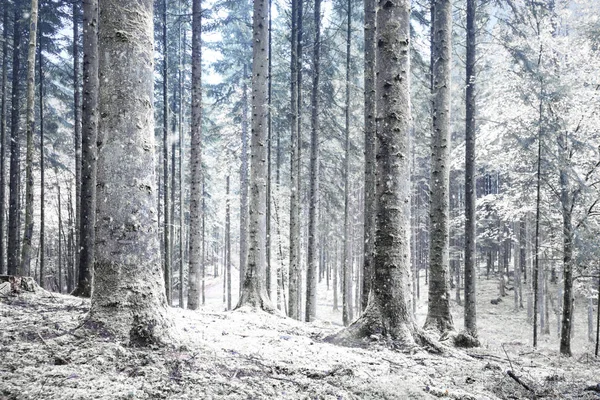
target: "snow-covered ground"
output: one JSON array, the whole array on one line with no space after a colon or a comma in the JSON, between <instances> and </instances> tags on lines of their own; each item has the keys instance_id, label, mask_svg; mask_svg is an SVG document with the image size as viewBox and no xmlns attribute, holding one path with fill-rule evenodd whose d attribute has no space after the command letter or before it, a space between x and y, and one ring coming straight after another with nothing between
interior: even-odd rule
<instances>
[{"instance_id":1,"label":"snow-covered ground","mask_svg":"<svg viewBox=\"0 0 600 400\"><path fill-rule=\"evenodd\" d=\"M125 347L111 339L90 335L81 325L89 305L88 301L64 295L28 294L0 299L0 399L299 399L303 398L346 399L417 399L439 397L466 399L507 398L574 398L597 399L600 393L584 390L600 382L600 362L592 356L592 344L587 341L585 314L582 309L577 316L572 358L559 357L555 318L551 318L551 335L541 335L538 350L530 347L531 328L524 309L515 313L511 292L499 305L491 305L490 300L497 297L496 281L479 280L478 315L482 348L465 350L450 349L442 356L422 351L407 353L390 350L374 342L366 348L348 348L326 343L321 339L341 328L341 311L332 311L332 291L327 291L324 281L319 286L318 322L306 323L245 309L232 312L223 311L222 282L218 277L207 280L207 304L199 311L171 309L180 341L175 347L148 349ZM456 328L462 328L462 308L454 305ZM417 319L422 322L426 309L425 301L419 301ZM508 370L513 371L532 392L507 375ZM237 294L237 281L233 281L233 292ZM422 294L427 292L422 281Z\"/></svg>"}]
</instances>

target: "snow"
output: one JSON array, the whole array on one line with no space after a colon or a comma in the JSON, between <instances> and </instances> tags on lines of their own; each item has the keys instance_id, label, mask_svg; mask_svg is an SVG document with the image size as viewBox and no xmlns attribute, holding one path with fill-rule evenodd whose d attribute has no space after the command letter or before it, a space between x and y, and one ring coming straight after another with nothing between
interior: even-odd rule
<instances>
[{"instance_id":1,"label":"snow","mask_svg":"<svg viewBox=\"0 0 600 400\"><path fill-rule=\"evenodd\" d=\"M179 340L177 345L151 349L127 347L82 326L89 306L88 300L41 291L0 299L0 398L13 399L260 399L268 398L281 399L320 398L325 399L422 399L440 397L463 399L527 398L533 395L505 374L509 369L535 390L540 397L593 399L599 397L585 387L599 383L600 362L590 354L591 348L576 331L574 344L575 358L558 356L557 337L541 335L540 349L530 347L530 326L526 321L526 311L514 312L512 298L492 307L488 299L497 298L496 279L478 281L479 296L478 313L482 348L465 350L450 349L442 356L420 351L409 353L391 350L375 340L361 348L342 347L324 342L324 338L340 329L341 312L331 310L332 291L327 291L324 283L319 285L319 321L306 323L245 308L232 312L222 311L222 282L219 278L207 281L208 304L200 311L170 308ZM421 299L416 314L422 324L427 306ZM460 325L462 309L454 304L455 324ZM585 318L574 319L585 325Z\"/></svg>"}]
</instances>

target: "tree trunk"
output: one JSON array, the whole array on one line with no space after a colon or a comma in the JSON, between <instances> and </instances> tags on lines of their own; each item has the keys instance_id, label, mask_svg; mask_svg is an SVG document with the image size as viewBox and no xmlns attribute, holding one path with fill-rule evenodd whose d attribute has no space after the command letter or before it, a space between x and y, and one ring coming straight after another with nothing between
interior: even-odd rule
<instances>
[{"instance_id":1,"label":"tree trunk","mask_svg":"<svg viewBox=\"0 0 600 400\"><path fill-rule=\"evenodd\" d=\"M347 327L353 319L353 313L351 301L351 267L350 244L350 218L349 214L350 190L349 186L350 174L349 166L350 164L350 90L351 26L352 0L347 0L347 19L346 42L346 66L345 89L345 147L344 170L344 239L343 262L342 296L343 308L343 323Z\"/></svg>"},{"instance_id":2,"label":"tree trunk","mask_svg":"<svg viewBox=\"0 0 600 400\"><path fill-rule=\"evenodd\" d=\"M291 128L290 185L291 190L290 199L290 223L289 246L289 294L288 298L289 306L289 316L295 319L299 319L300 251L300 206L299 201L300 193L298 189L300 187L299 158L298 150L300 121L299 116L299 93L301 89L298 84L299 36L298 24L301 17L299 14L299 4L303 0L292 0L291 43Z\"/></svg>"},{"instance_id":3,"label":"tree trunk","mask_svg":"<svg viewBox=\"0 0 600 400\"><path fill-rule=\"evenodd\" d=\"M244 66L242 89L242 130L241 134L242 148L241 160L240 183L240 246L240 266L239 270L240 276L240 282L244 281L246 267L248 260L248 231L249 227L248 220L248 131L248 109L247 80L246 64ZM242 290L240 284L240 296Z\"/></svg>"},{"instance_id":4,"label":"tree trunk","mask_svg":"<svg viewBox=\"0 0 600 400\"><path fill-rule=\"evenodd\" d=\"M184 151L183 104L184 87L183 84L183 54L186 50L186 35L184 31L182 40L182 23L180 22L179 27L178 42L179 48L178 55L179 59L178 78L179 84L178 115L179 147L178 170L179 192L179 282L180 280L178 301L179 300L179 308L185 308L184 299L184 275L183 271L184 261L184 229L185 225L183 209L185 200L183 186L183 165ZM181 14L181 2L180 0L178 9Z\"/></svg>"},{"instance_id":5,"label":"tree trunk","mask_svg":"<svg viewBox=\"0 0 600 400\"><path fill-rule=\"evenodd\" d=\"M230 209L230 177L228 173L226 180L226 199L225 234L226 258L225 262L226 266L226 277L227 285L226 289L227 297L227 310L231 310L232 306L232 297L231 276L231 272L232 268L231 263L231 244Z\"/></svg>"},{"instance_id":6,"label":"tree trunk","mask_svg":"<svg viewBox=\"0 0 600 400\"><path fill-rule=\"evenodd\" d=\"M539 242L540 236L541 195L541 173L542 139L542 127L541 123L543 112L543 107L541 99L539 105L539 119L538 123L539 127L538 136L537 172L536 179L536 206L535 229L534 261L532 278L533 282L532 288L534 297L533 302L533 347L537 347L538 325L538 303L539 261L539 252L540 246Z\"/></svg>"},{"instance_id":7,"label":"tree trunk","mask_svg":"<svg viewBox=\"0 0 600 400\"><path fill-rule=\"evenodd\" d=\"M597 292L598 292L596 322L596 336L595 353L595 357L598 357L599 353L600 343L600 275L598 278Z\"/></svg>"},{"instance_id":8,"label":"tree trunk","mask_svg":"<svg viewBox=\"0 0 600 400\"><path fill-rule=\"evenodd\" d=\"M7 274L7 268L5 256L5 211L6 213L5 204L6 191L5 193L6 179L5 175L6 173L5 163L6 153L6 131L7 125L6 121L7 107L7 98L8 94L7 90L8 60L8 7L6 2L3 13L3 31L2 54L2 97L0 109L0 199L0 274Z\"/></svg>"},{"instance_id":9,"label":"tree trunk","mask_svg":"<svg viewBox=\"0 0 600 400\"><path fill-rule=\"evenodd\" d=\"M435 56L433 66L433 124L431 186L431 200L430 218L431 226L430 249L430 268L428 312L425 327L442 332L453 330L454 326L450 309L449 276L448 266L449 254L449 203L449 176L450 164L449 155L451 143L450 138L450 103L451 87L450 83L452 18L452 5L450 0L435 0L434 7L434 34L432 38Z\"/></svg>"},{"instance_id":10,"label":"tree trunk","mask_svg":"<svg viewBox=\"0 0 600 400\"><path fill-rule=\"evenodd\" d=\"M45 270L45 147L44 140L44 90L43 57L42 47L43 45L42 39L43 39L41 28L38 31L39 38L38 49L38 73L40 82L39 85L39 104L40 120L39 124L40 136L40 232L38 252L39 258L39 281L40 287L45 288L45 282L44 278Z\"/></svg>"},{"instance_id":11,"label":"tree trunk","mask_svg":"<svg viewBox=\"0 0 600 400\"><path fill-rule=\"evenodd\" d=\"M17 275L19 267L19 242L20 196L20 82L20 51L22 27L21 22L22 12L20 4L14 4L13 37L12 83L11 106L10 164L9 179L9 210L7 256L7 263L8 275Z\"/></svg>"},{"instance_id":12,"label":"tree trunk","mask_svg":"<svg viewBox=\"0 0 600 400\"><path fill-rule=\"evenodd\" d=\"M73 85L74 95L73 99L74 119L74 136L75 158L75 177L76 197L75 202L76 228L76 258L79 262L80 234L81 206L80 208L81 199L82 177L82 139L81 100L80 77L79 38L80 8L82 3L74 1L72 6L73 18L73 42L72 53L73 59ZM87 33L84 30L84 35Z\"/></svg>"},{"instance_id":13,"label":"tree trunk","mask_svg":"<svg viewBox=\"0 0 600 400\"><path fill-rule=\"evenodd\" d=\"M85 297L91 297L92 274L94 262L96 206L96 175L98 116L96 112L98 105L98 90L99 86L98 73L98 0L86 0L83 4L83 73L82 130L81 147L82 145L81 186L79 201L78 225L79 229L79 266L78 283L73 295Z\"/></svg>"},{"instance_id":14,"label":"tree trunk","mask_svg":"<svg viewBox=\"0 0 600 400\"><path fill-rule=\"evenodd\" d=\"M160 344L169 341L171 323L167 313L161 269L156 203L154 171L153 64L153 0L104 0L99 15L99 46L100 74L99 107L100 123L98 135L97 197L104 200L98 202L94 277L90 318L134 345Z\"/></svg>"},{"instance_id":15,"label":"tree trunk","mask_svg":"<svg viewBox=\"0 0 600 400\"><path fill-rule=\"evenodd\" d=\"M272 0L269 0L268 7L269 7L268 38L268 91L267 124L267 171L266 204L266 287L267 295L272 299L272 283L271 254L271 221L272 173L271 152L272 154L272 65Z\"/></svg>"},{"instance_id":16,"label":"tree trunk","mask_svg":"<svg viewBox=\"0 0 600 400\"><path fill-rule=\"evenodd\" d=\"M64 233L63 235L62 212L60 183L58 179L58 175L56 175L57 194L58 222L58 292L61 293L63 292L63 275L62 271L63 261L63 249L62 245Z\"/></svg>"},{"instance_id":17,"label":"tree trunk","mask_svg":"<svg viewBox=\"0 0 600 400\"><path fill-rule=\"evenodd\" d=\"M190 225L189 274L188 308L195 310L199 308L200 292L200 269L204 273L204 266L202 261L203 229L204 210L202 209L203 197L202 189L203 175L201 158L202 154L202 98L201 73L201 0L194 0L192 6L192 77L191 134L190 167L191 184L190 189ZM202 277L202 294L204 298L204 276Z\"/></svg>"},{"instance_id":18,"label":"tree trunk","mask_svg":"<svg viewBox=\"0 0 600 400\"><path fill-rule=\"evenodd\" d=\"M335 336L332 340L344 342L379 334L399 347L413 346L420 334L408 306L406 288L410 265L410 204L406 200L410 195L410 182L409 131L411 122L410 113L410 68L409 64L410 4L408 0L393 2L380 0L377 21L378 64L377 87L377 112L380 123L377 133L378 142L377 157L377 225L375 243L373 294L364 313L350 326Z\"/></svg>"},{"instance_id":19,"label":"tree trunk","mask_svg":"<svg viewBox=\"0 0 600 400\"><path fill-rule=\"evenodd\" d=\"M169 182L169 125L168 86L168 58L167 25L167 0L162 0L162 42L163 60L162 67L163 111L163 194L163 227L164 231L163 235L164 259L163 269L165 282L165 291L168 304L172 304L172 278L171 274L172 236L171 227L172 219Z\"/></svg>"},{"instance_id":20,"label":"tree trunk","mask_svg":"<svg viewBox=\"0 0 600 400\"><path fill-rule=\"evenodd\" d=\"M338 285L339 287L338 280L338 249L337 242L333 250L334 254L333 267L333 280L332 284L333 290L333 310L337 311L338 309Z\"/></svg>"},{"instance_id":21,"label":"tree trunk","mask_svg":"<svg viewBox=\"0 0 600 400\"><path fill-rule=\"evenodd\" d=\"M320 51L321 7L321 0L315 0L314 11L315 36L313 46L313 68L311 102L311 147L310 170L309 218L308 231L308 253L306 305L305 316L306 321L309 322L316 320L316 312L317 300L316 296L317 288L317 278L318 252L317 245L319 206L319 165L320 161L319 156L319 97Z\"/></svg>"},{"instance_id":22,"label":"tree trunk","mask_svg":"<svg viewBox=\"0 0 600 400\"><path fill-rule=\"evenodd\" d=\"M267 137L267 121L268 29L266 22L268 15L268 4L266 0L255 0L253 8L253 49L252 72L252 120L250 182L249 229L248 263L246 268L242 291L237 308L247 305L267 311L275 311L265 291L266 225L265 213L266 209L266 149L264 145Z\"/></svg>"}]
</instances>

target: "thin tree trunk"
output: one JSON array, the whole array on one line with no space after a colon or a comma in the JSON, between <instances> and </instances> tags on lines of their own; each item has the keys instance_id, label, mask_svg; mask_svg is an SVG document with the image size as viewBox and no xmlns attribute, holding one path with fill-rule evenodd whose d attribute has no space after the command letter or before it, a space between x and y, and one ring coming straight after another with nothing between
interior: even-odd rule
<instances>
[{"instance_id":1,"label":"thin tree trunk","mask_svg":"<svg viewBox=\"0 0 600 400\"><path fill-rule=\"evenodd\" d=\"M40 134L40 234L38 251L39 257L39 283L42 288L46 287L44 278L45 270L45 160L44 115L44 84L42 40L43 38L41 29L39 29L38 58L39 90L39 106L40 120L39 124Z\"/></svg>"},{"instance_id":2,"label":"thin tree trunk","mask_svg":"<svg viewBox=\"0 0 600 400\"><path fill-rule=\"evenodd\" d=\"M186 48L186 35L184 31L182 40L182 25L180 22L179 27L179 34L178 43L180 47L178 52L179 62L178 74L179 86L178 113L179 149L178 170L179 192L179 278L180 282L179 289L179 307L184 309L184 275L183 271L184 261L184 228L185 224L183 211L184 207L183 170L184 146L184 136L183 117L184 113L183 106L183 97L184 93L183 82L183 67L184 57L183 53ZM181 0L178 8L181 13Z\"/></svg>"},{"instance_id":3,"label":"thin tree trunk","mask_svg":"<svg viewBox=\"0 0 600 400\"><path fill-rule=\"evenodd\" d=\"M81 199L82 177L82 134L81 105L80 66L80 60L79 56L80 52L79 39L80 8L82 3L75 1L72 6L73 16L73 65L74 113L74 136L75 158L75 173L76 177L75 181L76 191L75 206L76 224L75 228L76 234L76 266L79 261L81 214Z\"/></svg>"},{"instance_id":4,"label":"thin tree trunk","mask_svg":"<svg viewBox=\"0 0 600 400\"><path fill-rule=\"evenodd\" d=\"M299 283L300 253L299 198L300 194L297 188L299 187L299 173L298 169L299 165L299 157L297 145L299 141L299 109L300 105L298 101L300 88L298 86L298 62L299 54L298 50L299 42L298 28L299 14L299 4L303 0L292 0L291 31L291 100L290 112L291 114L290 167L290 219L289 248L289 291L288 300L289 316L295 319L299 319Z\"/></svg>"},{"instance_id":5,"label":"thin tree trunk","mask_svg":"<svg viewBox=\"0 0 600 400\"><path fill-rule=\"evenodd\" d=\"M271 161L272 145L272 62L272 0L269 0L269 19L268 34L269 38L268 53L268 83L267 134L267 176L266 199L266 287L267 295L272 299L272 288L271 249L271 215L272 177L272 165Z\"/></svg>"},{"instance_id":6,"label":"thin tree trunk","mask_svg":"<svg viewBox=\"0 0 600 400\"><path fill-rule=\"evenodd\" d=\"M157 219L154 213L157 206L154 175L154 132L153 97L154 63L153 0L103 0L99 13L99 59L100 83L98 101L98 113L103 117L98 133L97 197L103 201L98 201L93 288L90 315L91 321L101 324L116 336L132 345L142 346L160 344L170 341L172 324L167 314L165 293L161 271L160 248Z\"/></svg>"},{"instance_id":7,"label":"thin tree trunk","mask_svg":"<svg viewBox=\"0 0 600 400\"><path fill-rule=\"evenodd\" d=\"M245 278L245 271L248 260L248 231L249 227L248 222L248 112L247 75L246 65L244 64L242 88L242 130L241 134L242 148L241 160L240 181L240 259L239 264L240 282L243 282ZM242 294L242 285L240 285L239 293Z\"/></svg>"},{"instance_id":8,"label":"thin tree trunk","mask_svg":"<svg viewBox=\"0 0 600 400\"><path fill-rule=\"evenodd\" d=\"M168 54L167 31L167 0L162 0L162 48L163 52L162 75L163 80L162 84L163 94L163 190L163 226L164 232L163 236L164 258L163 270L165 282L165 291L168 304L172 304L172 276L171 272L172 250L172 236L171 229L172 217L170 197L171 192L169 185L169 122L168 87Z\"/></svg>"},{"instance_id":9,"label":"thin tree trunk","mask_svg":"<svg viewBox=\"0 0 600 400\"><path fill-rule=\"evenodd\" d=\"M33 176L33 135L35 120L35 64L37 33L38 13L38 0L32 0L29 21L29 38L27 64L26 117L26 179L25 210L25 226L22 244L22 251L20 275L24 276L29 275L30 269L30 261L32 249L32 243L34 222L33 217L33 187L34 183Z\"/></svg>"},{"instance_id":10,"label":"thin tree trunk","mask_svg":"<svg viewBox=\"0 0 600 400\"><path fill-rule=\"evenodd\" d=\"M310 176L309 213L308 236L308 253L306 305L305 316L306 321L310 322L316 319L317 266L318 262L317 235L319 208L319 165L320 161L319 156L319 90L320 56L321 0L315 0L314 11L315 36L313 46L313 77L311 99L311 143Z\"/></svg>"},{"instance_id":11,"label":"thin tree trunk","mask_svg":"<svg viewBox=\"0 0 600 400\"><path fill-rule=\"evenodd\" d=\"M600 275L598 278L597 292L598 292L597 310L596 319L596 338L595 353L595 357L599 357L600 339Z\"/></svg>"},{"instance_id":12,"label":"thin tree trunk","mask_svg":"<svg viewBox=\"0 0 600 400\"><path fill-rule=\"evenodd\" d=\"M476 135L476 86L476 31L475 20L477 9L477 0L467 0L467 36L466 59L466 88L465 153L465 251L464 294L465 298L464 319L465 330L472 336L477 337L476 277L475 265L477 256L476 249L476 170L475 159L476 153L475 149Z\"/></svg>"},{"instance_id":13,"label":"thin tree trunk","mask_svg":"<svg viewBox=\"0 0 600 400\"><path fill-rule=\"evenodd\" d=\"M8 5L6 1L3 13L3 31L2 54L2 97L0 109L0 274L7 274L7 266L5 256L6 249L5 244L5 202L6 194L5 190L6 182L6 143L6 135L7 125L6 121L7 109L7 99L8 93L7 89L8 61Z\"/></svg>"},{"instance_id":14,"label":"thin tree trunk","mask_svg":"<svg viewBox=\"0 0 600 400\"><path fill-rule=\"evenodd\" d=\"M63 230L62 217L61 194L60 185L57 174L56 178L57 192L58 221L58 275L58 292L61 293L63 292L63 277L62 268L63 264L62 247L62 239L64 235Z\"/></svg>"},{"instance_id":15,"label":"thin tree trunk","mask_svg":"<svg viewBox=\"0 0 600 400\"><path fill-rule=\"evenodd\" d=\"M192 78L191 133L190 166L191 183L190 188L190 225L189 274L188 308L195 310L199 308L200 270L202 270L202 304L204 304L204 265L203 259L204 217L203 203L204 199L202 191L203 187L202 154L202 98L201 75L201 21L201 0L194 0L192 4Z\"/></svg>"},{"instance_id":16,"label":"thin tree trunk","mask_svg":"<svg viewBox=\"0 0 600 400\"><path fill-rule=\"evenodd\" d=\"M227 310L232 310L232 293L231 278L232 274L231 255L231 235L230 212L230 176L228 173L226 180L226 203L225 230L226 230L225 234L226 258L225 262L226 266L226 275L227 287L226 291L227 295Z\"/></svg>"},{"instance_id":17,"label":"thin tree trunk","mask_svg":"<svg viewBox=\"0 0 600 400\"><path fill-rule=\"evenodd\" d=\"M431 197L430 222L431 226L430 243L430 268L428 312L425 327L443 332L455 329L450 311L449 276L449 173L450 167L449 156L451 143L450 138L450 109L451 81L450 68L451 64L452 4L450 0L435 0L434 4L433 37L434 56L432 69L433 75L433 135L432 142Z\"/></svg>"},{"instance_id":18,"label":"thin tree trunk","mask_svg":"<svg viewBox=\"0 0 600 400\"><path fill-rule=\"evenodd\" d=\"M205 287L206 271L206 250L205 252L206 239L205 232L206 234L205 224L206 212L205 199L206 195L205 190L205 178L203 174L202 179L202 231L201 258L202 262L201 266L202 274L202 305L205 305L206 299Z\"/></svg>"},{"instance_id":19,"label":"thin tree trunk","mask_svg":"<svg viewBox=\"0 0 600 400\"><path fill-rule=\"evenodd\" d=\"M337 311L338 309L338 253L338 248L337 243L336 241L333 249L334 253L333 268L333 280L332 284L333 290L333 310Z\"/></svg>"},{"instance_id":20,"label":"thin tree trunk","mask_svg":"<svg viewBox=\"0 0 600 400\"><path fill-rule=\"evenodd\" d=\"M98 117L97 113L99 81L98 74L98 0L85 0L83 4L83 83L82 116L82 133L81 144L82 148L81 181L81 190L78 199L79 211L78 215L79 239L79 266L78 283L73 295L85 297L91 297L92 274L94 262L96 208L96 172Z\"/></svg>"},{"instance_id":21,"label":"thin tree trunk","mask_svg":"<svg viewBox=\"0 0 600 400\"><path fill-rule=\"evenodd\" d=\"M538 288L539 276L539 245L540 227L541 205L541 167L542 145L542 129L541 120L543 113L543 108L542 101L540 98L539 107L539 117L538 144L537 165L536 188L536 208L535 231L534 263L533 270L533 294L534 298L533 305L533 347L537 347L538 325L538 310L539 306L538 302L539 298Z\"/></svg>"},{"instance_id":22,"label":"thin tree trunk","mask_svg":"<svg viewBox=\"0 0 600 400\"><path fill-rule=\"evenodd\" d=\"M255 0L253 8L253 47L252 70L252 120L250 182L249 227L248 237L249 241L248 262L246 268L244 280L241 284L243 288L237 308L247 305L267 311L275 311L265 291L266 223L265 217L266 209L266 180L267 176L266 161L267 156L264 144L267 138L267 102L268 88L267 81L268 69L267 54L268 44L268 27L265 22L268 16L268 3L264 0Z\"/></svg>"}]
</instances>

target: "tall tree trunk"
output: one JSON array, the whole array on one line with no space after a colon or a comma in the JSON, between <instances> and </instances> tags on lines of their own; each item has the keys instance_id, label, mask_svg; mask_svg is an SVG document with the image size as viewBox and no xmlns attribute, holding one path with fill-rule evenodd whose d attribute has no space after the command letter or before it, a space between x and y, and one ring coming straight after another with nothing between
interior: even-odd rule
<instances>
[{"instance_id":1,"label":"tall tree trunk","mask_svg":"<svg viewBox=\"0 0 600 400\"><path fill-rule=\"evenodd\" d=\"M43 38L41 28L38 31L39 38L38 49L38 61L39 89L39 106L40 120L39 124L40 134L40 232L38 252L39 256L39 284L43 289L45 286L45 281L44 277L45 271L45 154L44 121L44 84L43 61L43 44L42 40Z\"/></svg>"},{"instance_id":2,"label":"tall tree trunk","mask_svg":"<svg viewBox=\"0 0 600 400\"><path fill-rule=\"evenodd\" d=\"M268 26L266 22L268 15L268 4L266 0L255 0L253 8L253 44L252 79L252 120L250 182L249 227L248 262L246 268L242 291L237 308L247 305L269 311L275 311L265 291L266 225L265 215L266 209L266 180L267 176L266 163L266 149L264 145L267 138L267 119L268 31Z\"/></svg>"},{"instance_id":3,"label":"tall tree trunk","mask_svg":"<svg viewBox=\"0 0 600 400\"><path fill-rule=\"evenodd\" d=\"M245 271L248 260L248 170L248 106L247 83L247 74L246 65L244 65L242 88L242 130L241 134L242 148L241 160L240 181L240 259L239 264L240 282L243 282L245 278ZM239 291L241 296L242 290L241 284Z\"/></svg>"},{"instance_id":4,"label":"tall tree trunk","mask_svg":"<svg viewBox=\"0 0 600 400\"><path fill-rule=\"evenodd\" d=\"M7 98L8 94L7 90L8 52L8 4L5 3L3 14L3 31L2 54L2 96L0 110L0 200L0 274L7 274L5 254L6 250L5 243L5 199L6 195L5 191L6 181L5 175L6 175L5 161L6 153L6 131L7 125L6 121L7 107Z\"/></svg>"},{"instance_id":5,"label":"tall tree trunk","mask_svg":"<svg viewBox=\"0 0 600 400\"><path fill-rule=\"evenodd\" d=\"M344 342L377 334L399 346L413 346L421 335L409 309L406 290L410 266L410 204L404 200L410 196L410 160L409 131L411 122L410 113L410 68L409 64L410 10L410 0L395 1L379 0L379 9L377 19L378 66L377 85L377 111L380 124L377 130L378 145L377 152L377 225L375 243L374 276L372 294L366 310L352 325L335 336L333 340Z\"/></svg>"},{"instance_id":6,"label":"tall tree trunk","mask_svg":"<svg viewBox=\"0 0 600 400\"><path fill-rule=\"evenodd\" d=\"M352 0L347 0L347 20L346 43L346 66L345 89L345 147L344 170L344 239L343 262L343 278L342 291L343 313L343 323L347 327L353 319L353 312L351 298L351 270L352 266L350 252L350 218L349 214L350 190L349 184L350 176L350 98L350 81L351 37L351 26Z\"/></svg>"},{"instance_id":7,"label":"tall tree trunk","mask_svg":"<svg viewBox=\"0 0 600 400\"><path fill-rule=\"evenodd\" d=\"M101 117L98 135L97 194L103 201L98 202L96 249L94 267L94 277L90 320L104 324L105 328L132 344L139 345L160 344L170 339L170 321L167 316L166 301L161 269L158 228L155 211L157 204L154 188L154 140L153 95L153 0L103 0L99 15L99 39L100 81L104 82L99 91L99 113ZM130 15L129 19L123 19L122 15Z\"/></svg>"},{"instance_id":8,"label":"tall tree trunk","mask_svg":"<svg viewBox=\"0 0 600 400\"><path fill-rule=\"evenodd\" d=\"M73 53L73 84L74 96L73 100L74 114L74 136L75 158L75 179L76 195L75 202L76 228L76 244L77 264L79 260L80 239L81 201L82 173L82 143L81 98L80 77L79 38L80 8L82 3L74 1L72 6L73 32L73 45L72 49ZM84 30L84 35L87 33Z\"/></svg>"},{"instance_id":9,"label":"tall tree trunk","mask_svg":"<svg viewBox=\"0 0 600 400\"><path fill-rule=\"evenodd\" d=\"M535 229L534 261L532 278L533 282L532 286L534 299L533 304L533 347L537 347L539 295L538 291L539 281L539 266L540 234L541 201L541 180L542 134L543 128L542 128L543 104L541 98L539 102L538 139L537 170L536 183L536 206Z\"/></svg>"},{"instance_id":10,"label":"tall tree trunk","mask_svg":"<svg viewBox=\"0 0 600 400\"><path fill-rule=\"evenodd\" d=\"M227 296L227 310L231 310L232 306L232 291L231 278L232 274L231 255L231 235L230 212L230 176L228 173L226 180L226 195L225 230L225 235L226 257L225 263L226 267L226 276L227 286L226 290Z\"/></svg>"},{"instance_id":11,"label":"tall tree trunk","mask_svg":"<svg viewBox=\"0 0 600 400\"><path fill-rule=\"evenodd\" d=\"M369 294L371 290L372 272L376 217L375 206L375 154L376 132L376 95L375 88L376 66L376 11L375 0L364 0L364 12L365 16L364 29L365 48L364 83L364 115L365 145L365 180L364 195L365 199L364 210L364 255L361 303L361 308L364 312L367 306Z\"/></svg>"},{"instance_id":12,"label":"tall tree trunk","mask_svg":"<svg viewBox=\"0 0 600 400\"><path fill-rule=\"evenodd\" d=\"M7 273L10 275L17 275L20 265L19 257L20 253L19 240L20 218L20 185L21 181L20 168L20 96L21 96L19 83L21 79L20 72L21 59L22 11L21 3L13 3L13 23L12 70L11 101L11 129L9 141L10 145L9 184L9 207L7 233Z\"/></svg>"},{"instance_id":13,"label":"tall tree trunk","mask_svg":"<svg viewBox=\"0 0 600 400\"><path fill-rule=\"evenodd\" d=\"M183 185L184 185L183 170L184 146L184 136L183 117L184 113L183 106L183 97L184 93L183 80L183 72L184 54L186 47L186 35L184 31L182 40L182 24L180 21L178 40L179 50L178 55L179 59L178 78L179 91L178 108L178 121L179 141L178 145L179 149L178 170L179 192L179 278L180 282L179 289L179 307L184 309L184 275L183 271L184 261L184 229L185 225L184 216L184 202L185 204ZM180 0L178 9L181 14L182 12Z\"/></svg>"},{"instance_id":14,"label":"tall tree trunk","mask_svg":"<svg viewBox=\"0 0 600 400\"><path fill-rule=\"evenodd\" d=\"M192 54L191 129L190 170L191 183L190 188L190 225L189 274L188 308L195 310L199 308L200 292L200 270L202 270L202 295L204 299L204 266L202 261L203 255L203 238L204 218L202 185L203 181L202 160L202 98L201 75L201 21L201 0L194 0L192 4Z\"/></svg>"},{"instance_id":15,"label":"tall tree trunk","mask_svg":"<svg viewBox=\"0 0 600 400\"><path fill-rule=\"evenodd\" d=\"M476 250L476 170L475 162L476 156L475 146L476 140L476 86L476 30L475 21L477 9L477 0L467 0L467 6L466 77L466 96L465 100L466 106L465 135L465 255L464 278L464 294L465 298L464 319L465 330L472 336L477 337L476 276L475 268L477 255Z\"/></svg>"},{"instance_id":16,"label":"tall tree trunk","mask_svg":"<svg viewBox=\"0 0 600 400\"><path fill-rule=\"evenodd\" d=\"M164 254L163 267L165 290L167 301L170 305L172 302L172 274L171 276L172 235L171 228L172 218L170 197L169 176L169 116L168 93L168 58L167 25L167 0L162 0L162 41L163 61L162 65L163 115L163 179L163 240Z\"/></svg>"},{"instance_id":17,"label":"tall tree trunk","mask_svg":"<svg viewBox=\"0 0 600 400\"><path fill-rule=\"evenodd\" d=\"M289 271L289 317L299 320L300 274L300 190L299 176L300 158L298 144L300 140L300 105L299 101L301 89L299 85L300 34L299 25L301 18L301 6L302 0L292 0L291 65L291 127L290 186L291 190L290 201L290 225L289 246L290 250Z\"/></svg>"},{"instance_id":18,"label":"tall tree trunk","mask_svg":"<svg viewBox=\"0 0 600 400\"><path fill-rule=\"evenodd\" d=\"M432 38L434 50L433 69L433 134L432 141L431 198L430 221L431 225L430 248L430 268L428 313L424 327L442 332L453 330L454 326L452 316L450 312L449 261L449 178L450 163L449 156L451 143L450 136L450 84L452 17L452 5L450 0L435 0L433 28L434 34Z\"/></svg>"},{"instance_id":19,"label":"tall tree trunk","mask_svg":"<svg viewBox=\"0 0 600 400\"><path fill-rule=\"evenodd\" d=\"M272 299L272 283L271 254L271 208L272 186L272 155L272 93L272 0L269 0L268 6L269 10L268 35L268 86L267 143L267 171L266 204L266 287L267 295Z\"/></svg>"},{"instance_id":20,"label":"tall tree trunk","mask_svg":"<svg viewBox=\"0 0 600 400\"><path fill-rule=\"evenodd\" d=\"M73 295L87 297L91 295L92 275L94 260L96 205L96 175L98 116L96 112L98 104L98 90L99 86L98 73L98 0L86 0L83 4L83 94L82 105L82 148L81 189L79 200L79 242L80 246L79 255L79 266L78 283Z\"/></svg>"},{"instance_id":21,"label":"tall tree trunk","mask_svg":"<svg viewBox=\"0 0 600 400\"><path fill-rule=\"evenodd\" d=\"M26 117L26 174L25 215L25 226L22 244L22 253L20 274L24 276L29 275L30 269L30 263L34 222L33 217L33 187L34 183L33 176L33 135L35 120L35 63L37 34L38 12L38 0L32 0L29 21L29 38L27 64Z\"/></svg>"},{"instance_id":22,"label":"tall tree trunk","mask_svg":"<svg viewBox=\"0 0 600 400\"><path fill-rule=\"evenodd\" d=\"M62 269L63 263L63 246L62 246L64 234L63 231L62 217L61 194L61 190L60 183L58 179L58 175L56 175L57 194L58 222L58 292L61 293L63 292L63 273Z\"/></svg>"},{"instance_id":23,"label":"tall tree trunk","mask_svg":"<svg viewBox=\"0 0 600 400\"><path fill-rule=\"evenodd\" d=\"M313 68L311 102L311 143L310 176L309 213L308 236L308 253L306 305L305 316L305 321L310 322L316 320L316 305L318 252L317 245L319 206L319 123L318 115L319 109L320 40L321 18L321 0L315 0L314 11L315 36L313 46Z\"/></svg>"},{"instance_id":24,"label":"tall tree trunk","mask_svg":"<svg viewBox=\"0 0 600 400\"><path fill-rule=\"evenodd\" d=\"M203 174L202 179L202 215L201 219L202 229L201 235L202 240L201 245L201 256L202 290L202 305L205 305L206 297L205 289L206 267L206 254L205 249L206 241L206 237L205 235L206 231L205 227L206 211L205 200L206 196L205 189L205 178Z\"/></svg>"}]
</instances>

